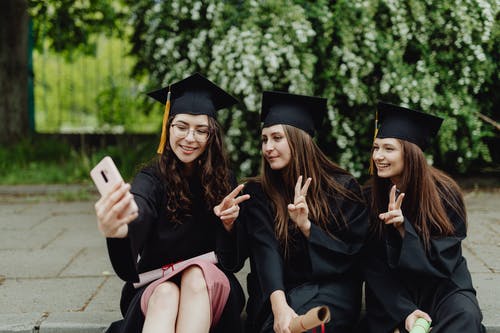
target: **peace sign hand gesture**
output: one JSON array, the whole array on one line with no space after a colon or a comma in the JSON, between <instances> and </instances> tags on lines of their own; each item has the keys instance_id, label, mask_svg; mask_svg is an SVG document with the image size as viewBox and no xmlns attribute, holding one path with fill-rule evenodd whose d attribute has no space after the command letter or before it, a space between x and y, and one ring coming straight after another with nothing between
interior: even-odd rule
<instances>
[{"instance_id":1,"label":"peace sign hand gesture","mask_svg":"<svg viewBox=\"0 0 500 333\"><path fill-rule=\"evenodd\" d=\"M232 230L234 222L239 215L239 204L249 199L251 195L247 194L237 197L240 191L244 188L244 184L240 184L229 194L223 199L221 203L213 208L215 215L219 217L222 222L224 227L228 232Z\"/></svg>"},{"instance_id":2,"label":"peace sign hand gesture","mask_svg":"<svg viewBox=\"0 0 500 333\"><path fill-rule=\"evenodd\" d=\"M306 200L307 192L311 182L313 178L308 178L305 182L304 186L301 186L303 177L300 175L295 186L294 196L294 200L293 204L288 204L288 211L291 219L308 238L310 230L311 223L308 218L309 209Z\"/></svg>"},{"instance_id":3,"label":"peace sign hand gesture","mask_svg":"<svg viewBox=\"0 0 500 333\"><path fill-rule=\"evenodd\" d=\"M388 211L385 213L379 214L379 218L384 221L385 224L391 224L398 230L402 237L404 236L404 225L403 227L404 217L401 208L402 203L405 195L404 193L400 193L396 200L396 185L393 185L390 191L389 198Z\"/></svg>"}]
</instances>

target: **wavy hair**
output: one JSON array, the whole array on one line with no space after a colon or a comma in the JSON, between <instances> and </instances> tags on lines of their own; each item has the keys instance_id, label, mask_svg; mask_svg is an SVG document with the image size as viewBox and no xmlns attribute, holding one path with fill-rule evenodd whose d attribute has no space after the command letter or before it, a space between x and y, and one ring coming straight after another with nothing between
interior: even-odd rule
<instances>
[{"instance_id":1,"label":"wavy hair","mask_svg":"<svg viewBox=\"0 0 500 333\"><path fill-rule=\"evenodd\" d=\"M217 121L208 115L209 136L205 150L198 158L194 172L199 179L201 184L203 196L207 209L211 210L216 205L231 191L231 174L229 166L229 162L225 150L222 135L222 129ZM191 196L187 179L182 173L184 166L174 153L169 143L170 130L167 130L167 138L163 153L159 155L156 161L156 166L159 171L164 183L166 190L165 201L167 218L176 223L182 223L184 218L190 216L192 207ZM166 125L168 129L174 116L170 116Z\"/></svg>"},{"instance_id":2,"label":"wavy hair","mask_svg":"<svg viewBox=\"0 0 500 333\"><path fill-rule=\"evenodd\" d=\"M287 205L294 201L294 189L298 178L301 174L304 180L311 176L312 181L308 190L307 201L311 222L317 225L334 238L328 227L332 218L338 227L347 227L347 222L342 214L338 215L334 213L332 202L338 207L337 200L346 198L355 201L363 202L362 198L355 193L349 190L342 184L336 180L336 175L350 175L348 172L329 160L316 144L310 135L299 129L289 125L282 125L290 148L292 157L289 164L282 170L272 170L266 160L262 157L260 176L253 178L253 180L260 182L264 191L270 199L275 212L275 233L283 248L286 255L291 244L290 228L296 228L295 224L290 222ZM338 208L336 211L341 212Z\"/></svg>"},{"instance_id":3,"label":"wavy hair","mask_svg":"<svg viewBox=\"0 0 500 333\"><path fill-rule=\"evenodd\" d=\"M405 194L401 209L423 240L424 246L427 252L432 237L447 236L453 235L454 227L447 214L445 207L449 207L457 213L459 217L466 221L466 211L460 188L454 180L443 172L429 165L421 149L416 145L410 142L398 139L401 145L404 166L399 186L399 190ZM380 178L375 172L372 178L372 194L371 209L372 230L382 235L384 225L378 218L379 214L387 211L390 191L392 184L389 178Z\"/></svg>"}]
</instances>

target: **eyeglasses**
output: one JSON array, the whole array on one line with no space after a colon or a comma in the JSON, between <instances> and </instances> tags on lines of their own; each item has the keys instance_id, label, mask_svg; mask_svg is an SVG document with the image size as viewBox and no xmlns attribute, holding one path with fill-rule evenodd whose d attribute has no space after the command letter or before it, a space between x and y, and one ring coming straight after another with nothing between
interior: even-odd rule
<instances>
[{"instance_id":1,"label":"eyeglasses","mask_svg":"<svg viewBox=\"0 0 500 333\"><path fill-rule=\"evenodd\" d=\"M202 128L190 129L190 127L184 124L172 124L171 126L173 129L173 135L176 137L181 139L187 137L192 130L193 134L193 137L196 141L201 142L206 142L208 139L210 135L209 129L207 128Z\"/></svg>"}]
</instances>

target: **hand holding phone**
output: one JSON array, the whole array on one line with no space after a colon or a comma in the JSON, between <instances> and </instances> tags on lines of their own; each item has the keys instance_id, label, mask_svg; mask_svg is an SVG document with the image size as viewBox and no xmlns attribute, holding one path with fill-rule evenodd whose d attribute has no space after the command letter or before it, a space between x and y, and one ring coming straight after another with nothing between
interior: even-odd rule
<instances>
[{"instance_id":1,"label":"hand holding phone","mask_svg":"<svg viewBox=\"0 0 500 333\"><path fill-rule=\"evenodd\" d=\"M110 156L106 156L91 170L90 175L94 182L101 196L105 196L107 194L112 190L113 186L124 181L121 175L113 161ZM138 207L133 198L128 206L125 209L125 210L121 216L127 216L138 211Z\"/></svg>"}]
</instances>

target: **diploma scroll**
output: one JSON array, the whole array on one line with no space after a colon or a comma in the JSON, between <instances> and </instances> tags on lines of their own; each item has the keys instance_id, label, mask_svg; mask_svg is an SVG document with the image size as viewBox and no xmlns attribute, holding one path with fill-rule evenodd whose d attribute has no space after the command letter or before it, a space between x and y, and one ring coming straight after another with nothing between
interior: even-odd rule
<instances>
[{"instance_id":1,"label":"diploma scroll","mask_svg":"<svg viewBox=\"0 0 500 333\"><path fill-rule=\"evenodd\" d=\"M411 333L428 333L430 329L430 322L429 322L423 318L418 318L413 326L413 327L410 332Z\"/></svg>"},{"instance_id":2,"label":"diploma scroll","mask_svg":"<svg viewBox=\"0 0 500 333\"><path fill-rule=\"evenodd\" d=\"M292 333L300 333L319 326L330 321L330 309L326 306L319 306L309 310L304 314L292 319L289 328Z\"/></svg>"},{"instance_id":3,"label":"diploma scroll","mask_svg":"<svg viewBox=\"0 0 500 333\"><path fill-rule=\"evenodd\" d=\"M139 282L133 283L134 288L138 288L158 279L166 276L167 278L173 275L189 266L198 261L206 261L215 264L219 263L214 251L212 251L207 253L179 262L166 265L160 268L139 274Z\"/></svg>"}]
</instances>

